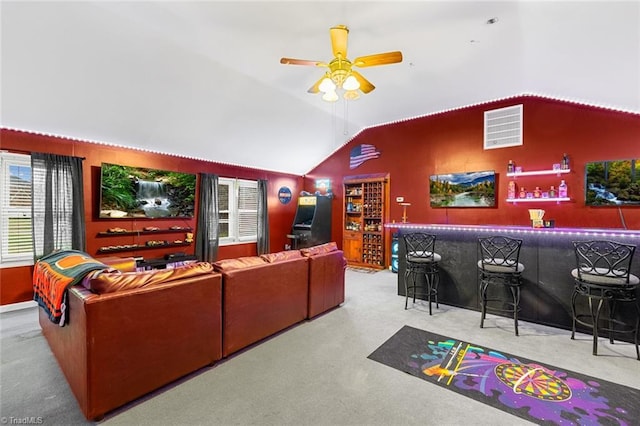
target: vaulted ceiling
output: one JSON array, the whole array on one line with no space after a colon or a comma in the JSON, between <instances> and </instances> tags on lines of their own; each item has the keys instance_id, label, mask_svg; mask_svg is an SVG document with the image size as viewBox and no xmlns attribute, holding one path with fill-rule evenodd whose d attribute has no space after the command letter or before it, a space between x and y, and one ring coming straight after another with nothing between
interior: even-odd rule
<instances>
[{"instance_id":1,"label":"vaulted ceiling","mask_svg":"<svg viewBox=\"0 0 640 426\"><path fill-rule=\"evenodd\" d=\"M640 1L393 1L377 2L355 1L128 1L59 1L1 1L1 122L3 126L303 175L364 128L527 92L640 113ZM356 101L327 103L306 90L323 75L323 68L279 64L281 56L329 62L332 57L329 28L340 23L349 26L348 58L396 50L403 51L403 63L359 69L377 88Z\"/></svg>"}]
</instances>

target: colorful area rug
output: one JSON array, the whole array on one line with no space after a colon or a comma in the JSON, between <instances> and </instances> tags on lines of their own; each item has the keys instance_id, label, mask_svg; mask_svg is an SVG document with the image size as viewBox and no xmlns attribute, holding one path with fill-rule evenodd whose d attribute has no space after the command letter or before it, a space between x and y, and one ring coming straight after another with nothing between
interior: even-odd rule
<instances>
[{"instance_id":1,"label":"colorful area rug","mask_svg":"<svg viewBox=\"0 0 640 426\"><path fill-rule=\"evenodd\" d=\"M570 424L637 425L640 418L640 390L535 362L531 360L407 326L405 326L371 354L368 358L451 390L538 424Z\"/></svg>"}]
</instances>

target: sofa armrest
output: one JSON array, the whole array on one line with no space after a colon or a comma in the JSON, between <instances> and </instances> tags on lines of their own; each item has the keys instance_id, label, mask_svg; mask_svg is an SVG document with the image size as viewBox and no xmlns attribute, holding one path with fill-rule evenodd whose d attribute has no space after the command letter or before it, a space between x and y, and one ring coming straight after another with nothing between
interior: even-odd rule
<instances>
[{"instance_id":1,"label":"sofa armrest","mask_svg":"<svg viewBox=\"0 0 640 426\"><path fill-rule=\"evenodd\" d=\"M345 299L345 272L347 263L342 250L337 250L331 252L314 255L309 257L309 287L308 310L308 318L312 318L318 315L342 304Z\"/></svg>"}]
</instances>

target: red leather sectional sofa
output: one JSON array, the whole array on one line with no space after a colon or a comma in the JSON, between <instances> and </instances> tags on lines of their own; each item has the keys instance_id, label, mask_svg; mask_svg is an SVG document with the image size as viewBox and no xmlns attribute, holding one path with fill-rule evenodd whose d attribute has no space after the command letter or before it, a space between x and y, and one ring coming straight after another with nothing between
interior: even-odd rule
<instances>
[{"instance_id":1,"label":"red leather sectional sofa","mask_svg":"<svg viewBox=\"0 0 640 426\"><path fill-rule=\"evenodd\" d=\"M346 261L334 242L312 248L253 257L219 261L214 264L200 263L172 270L133 272L98 273L87 277L84 282L68 290L68 324L62 327L50 321L44 310L40 308L39 321L45 336L86 418L92 420L99 419L108 412L221 359L308 318L312 318L344 303L344 280Z\"/></svg>"}]
</instances>

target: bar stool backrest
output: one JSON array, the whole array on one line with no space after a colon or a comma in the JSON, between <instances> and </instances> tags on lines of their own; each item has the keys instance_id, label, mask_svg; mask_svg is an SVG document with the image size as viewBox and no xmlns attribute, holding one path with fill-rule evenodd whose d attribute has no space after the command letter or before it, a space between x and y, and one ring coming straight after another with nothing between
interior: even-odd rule
<instances>
[{"instance_id":1,"label":"bar stool backrest","mask_svg":"<svg viewBox=\"0 0 640 426\"><path fill-rule=\"evenodd\" d=\"M577 264L577 276L580 281L595 282L603 284L630 284L630 270L636 246L632 245L604 240L594 240L592 241L575 241L573 242Z\"/></svg>"},{"instance_id":2,"label":"bar stool backrest","mask_svg":"<svg viewBox=\"0 0 640 426\"><path fill-rule=\"evenodd\" d=\"M522 240L503 236L492 236L488 237L482 237L478 239L479 254L482 270L489 266L489 269L495 269L495 267L500 267L500 269L513 270L514 273L519 272L519 261L520 249L522 245Z\"/></svg>"},{"instance_id":3,"label":"bar stool backrest","mask_svg":"<svg viewBox=\"0 0 640 426\"><path fill-rule=\"evenodd\" d=\"M406 247L407 260L427 260L434 261L434 251L436 236L431 234L421 233L409 233L403 235Z\"/></svg>"}]
</instances>

